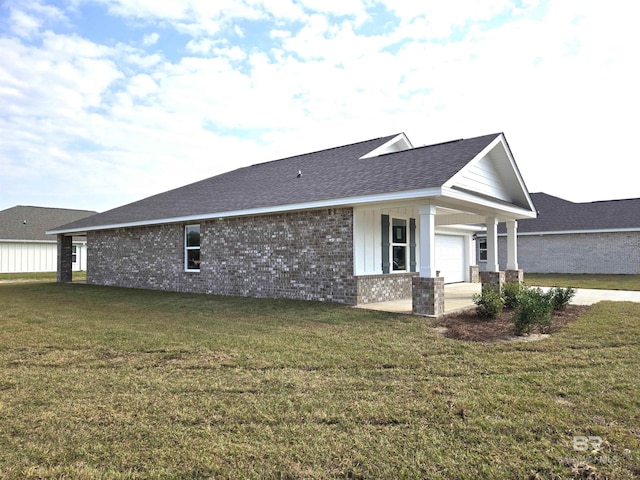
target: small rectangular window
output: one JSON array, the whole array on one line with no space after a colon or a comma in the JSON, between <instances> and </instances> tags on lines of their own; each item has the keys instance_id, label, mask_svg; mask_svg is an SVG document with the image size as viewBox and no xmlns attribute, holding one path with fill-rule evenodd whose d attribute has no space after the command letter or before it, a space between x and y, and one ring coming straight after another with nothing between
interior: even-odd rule
<instances>
[{"instance_id":1,"label":"small rectangular window","mask_svg":"<svg viewBox=\"0 0 640 480\"><path fill-rule=\"evenodd\" d=\"M200 225L189 225L185 227L185 271L200 271Z\"/></svg>"},{"instance_id":2,"label":"small rectangular window","mask_svg":"<svg viewBox=\"0 0 640 480\"><path fill-rule=\"evenodd\" d=\"M479 260L482 261L487 261L487 240L485 239L479 239L478 241L479 255Z\"/></svg>"},{"instance_id":3,"label":"small rectangular window","mask_svg":"<svg viewBox=\"0 0 640 480\"><path fill-rule=\"evenodd\" d=\"M77 246L73 245L75 246L72 246L72 263L77 263Z\"/></svg>"}]
</instances>

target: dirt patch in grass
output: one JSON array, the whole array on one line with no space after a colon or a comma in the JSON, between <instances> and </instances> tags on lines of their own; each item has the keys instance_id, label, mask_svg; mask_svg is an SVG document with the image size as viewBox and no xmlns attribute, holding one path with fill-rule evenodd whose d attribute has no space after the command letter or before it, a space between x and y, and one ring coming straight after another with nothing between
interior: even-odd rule
<instances>
[{"instance_id":1,"label":"dirt patch in grass","mask_svg":"<svg viewBox=\"0 0 640 480\"><path fill-rule=\"evenodd\" d=\"M512 319L514 312L510 310L505 310L494 319L482 319L477 316L475 308L442 316L438 322L438 329L445 337L459 340L477 342L493 342L513 340L539 340L556 331L576 319L590 308L590 306L580 305L569 305L563 310L552 312L552 324L549 328L536 326L527 336L516 336Z\"/></svg>"}]
</instances>

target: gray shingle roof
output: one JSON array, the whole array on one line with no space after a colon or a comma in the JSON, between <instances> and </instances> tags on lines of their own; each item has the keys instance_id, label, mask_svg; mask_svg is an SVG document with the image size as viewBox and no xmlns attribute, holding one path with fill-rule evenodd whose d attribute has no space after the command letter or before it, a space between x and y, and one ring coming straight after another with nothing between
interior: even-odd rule
<instances>
[{"instance_id":1,"label":"gray shingle roof","mask_svg":"<svg viewBox=\"0 0 640 480\"><path fill-rule=\"evenodd\" d=\"M56 235L48 235L44 232L63 223L68 223L94 215L98 212L93 211L27 206L16 206L0 211L0 240L56 241Z\"/></svg>"},{"instance_id":2,"label":"gray shingle roof","mask_svg":"<svg viewBox=\"0 0 640 480\"><path fill-rule=\"evenodd\" d=\"M114 225L191 216L332 200L434 187L440 187L479 153L500 134L485 136L410 149L369 158L360 158L397 136L392 135L343 146L245 167L141 200L59 228L60 230L87 229L108 225ZM298 178L299 170L303 174Z\"/></svg>"},{"instance_id":3,"label":"gray shingle roof","mask_svg":"<svg viewBox=\"0 0 640 480\"><path fill-rule=\"evenodd\" d=\"M518 220L518 233L599 230L622 229L640 229L640 198L630 199L576 203L543 193L532 193L531 197L534 204L539 213L538 218Z\"/></svg>"}]
</instances>

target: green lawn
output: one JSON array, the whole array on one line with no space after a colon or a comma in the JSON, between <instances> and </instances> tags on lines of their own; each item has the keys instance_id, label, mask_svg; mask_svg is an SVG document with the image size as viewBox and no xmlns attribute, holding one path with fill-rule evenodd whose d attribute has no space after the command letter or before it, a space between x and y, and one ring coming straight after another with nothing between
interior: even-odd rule
<instances>
[{"instance_id":1,"label":"green lawn","mask_svg":"<svg viewBox=\"0 0 640 480\"><path fill-rule=\"evenodd\" d=\"M5 281L5 282L12 281L56 281L57 272L38 272L34 273L0 273L0 282ZM72 281L86 281L86 270L81 272L73 272L72 277Z\"/></svg>"},{"instance_id":2,"label":"green lawn","mask_svg":"<svg viewBox=\"0 0 640 480\"><path fill-rule=\"evenodd\" d=\"M201 478L459 478L569 478L594 472L602 478L631 479L640 476L640 303L599 303L577 321L543 341L490 344L467 343L441 338L425 318L381 313L321 303L204 296L41 282L0 284L0 478L146 479ZM600 451L575 451L574 436L602 438Z\"/></svg>"},{"instance_id":3,"label":"green lawn","mask_svg":"<svg viewBox=\"0 0 640 480\"><path fill-rule=\"evenodd\" d=\"M529 285L536 286L546 286L551 287L555 286L594 289L627 290L636 291L640 291L640 275L625 275L583 274L534 274L525 272L524 277L524 282Z\"/></svg>"}]
</instances>

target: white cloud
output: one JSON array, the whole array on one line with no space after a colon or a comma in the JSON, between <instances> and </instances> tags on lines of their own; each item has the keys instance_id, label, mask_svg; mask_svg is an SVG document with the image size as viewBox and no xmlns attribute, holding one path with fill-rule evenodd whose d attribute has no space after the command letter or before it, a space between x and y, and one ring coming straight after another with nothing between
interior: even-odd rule
<instances>
[{"instance_id":1,"label":"white cloud","mask_svg":"<svg viewBox=\"0 0 640 480\"><path fill-rule=\"evenodd\" d=\"M155 32L147 35L144 35L143 40L143 45L145 46L149 46L154 45L158 42L159 38L160 37L158 33Z\"/></svg>"},{"instance_id":2,"label":"white cloud","mask_svg":"<svg viewBox=\"0 0 640 480\"><path fill-rule=\"evenodd\" d=\"M504 130L530 189L561 195L567 192L568 179L578 179L582 187L567 197L572 200L593 199L600 182L614 184L621 197L637 188L625 171L638 160L630 139L635 138L634 123L623 120L640 108L638 62L634 50L638 42L631 14L618 18L609 6L593 2L553 3L547 11L537 4L535 13L506 1L494 0L481 8L471 1L463 9L446 3L429 3L429 10L417 2L388 5L404 22L389 35L358 35L359 13L369 5L358 1L327 4L253 1L216 3L183 1L164 8L149 0L121 0L113 4L113 12L159 24L142 42L154 46L166 28L194 35L183 47L191 55L172 61L160 51L150 54L125 42L108 47L74 34L63 34L26 23L23 31L40 41L31 44L13 36L0 36L0 139L0 163L5 179L0 185L2 192L28 191L37 176L49 180L63 176L61 188L51 181L48 188L60 195L67 194L69 180L84 198L104 198L87 207L103 209L243 165L405 130L416 145ZM261 19L268 45L247 42L256 35L250 22L241 22L244 39L235 32L233 19ZM593 160L605 161L608 168L592 173ZM352 16L337 21L319 10ZM454 41L445 39L451 31L465 25ZM498 24L496 14L514 13L511 18ZM283 19L305 19L301 29ZM265 24L268 17L282 11L282 17Z\"/></svg>"}]
</instances>

